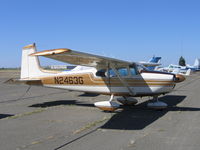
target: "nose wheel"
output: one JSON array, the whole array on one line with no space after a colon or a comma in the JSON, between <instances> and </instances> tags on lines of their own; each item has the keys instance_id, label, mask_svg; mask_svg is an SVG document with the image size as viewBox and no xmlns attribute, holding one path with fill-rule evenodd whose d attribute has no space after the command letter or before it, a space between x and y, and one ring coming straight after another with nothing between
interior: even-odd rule
<instances>
[{"instance_id":1,"label":"nose wheel","mask_svg":"<svg viewBox=\"0 0 200 150\"><path fill-rule=\"evenodd\" d=\"M149 102L147 105L147 107L152 109L161 110L167 108L168 105L165 103L158 100L158 96L154 96L153 98L153 102Z\"/></svg>"}]
</instances>

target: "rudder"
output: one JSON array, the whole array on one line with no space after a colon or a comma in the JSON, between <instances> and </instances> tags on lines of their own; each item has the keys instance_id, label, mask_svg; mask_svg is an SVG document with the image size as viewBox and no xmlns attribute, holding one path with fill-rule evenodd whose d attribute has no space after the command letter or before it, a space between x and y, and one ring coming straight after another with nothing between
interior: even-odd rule
<instances>
[{"instance_id":1,"label":"rudder","mask_svg":"<svg viewBox=\"0 0 200 150\"><path fill-rule=\"evenodd\" d=\"M23 46L22 53L21 69L21 73L20 78L23 79L27 79L40 76L44 74L45 73L41 71L39 61L37 56L31 56L29 55L36 52L36 47L35 42L34 44L28 45L24 47Z\"/></svg>"}]
</instances>

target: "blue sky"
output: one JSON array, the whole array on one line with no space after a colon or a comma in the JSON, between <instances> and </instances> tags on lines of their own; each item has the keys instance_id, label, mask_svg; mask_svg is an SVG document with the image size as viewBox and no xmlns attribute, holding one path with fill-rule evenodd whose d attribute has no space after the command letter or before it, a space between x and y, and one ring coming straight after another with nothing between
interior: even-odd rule
<instances>
[{"instance_id":1,"label":"blue sky","mask_svg":"<svg viewBox=\"0 0 200 150\"><path fill-rule=\"evenodd\" d=\"M166 65L173 63L177 64L178 60L181 55L185 58L188 64L193 64L195 58L200 57L200 1L190 0L0 0L0 50L1 54L0 63L0 67L19 67L21 59L21 48L26 45L35 42L38 48L38 51L55 48L68 48L85 52L92 53L117 58L124 60L135 61L147 60L154 55L162 57L162 63ZM49 59L42 58L42 65L60 64Z\"/></svg>"}]
</instances>

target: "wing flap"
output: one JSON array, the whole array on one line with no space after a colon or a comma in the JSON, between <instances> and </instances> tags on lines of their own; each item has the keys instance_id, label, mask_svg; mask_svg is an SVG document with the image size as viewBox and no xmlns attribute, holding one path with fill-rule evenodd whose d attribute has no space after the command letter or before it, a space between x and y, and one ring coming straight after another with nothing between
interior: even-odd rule
<instances>
[{"instance_id":1,"label":"wing flap","mask_svg":"<svg viewBox=\"0 0 200 150\"><path fill-rule=\"evenodd\" d=\"M154 67L162 65L159 63L146 62L138 62L141 64L145 66L146 67Z\"/></svg>"}]
</instances>

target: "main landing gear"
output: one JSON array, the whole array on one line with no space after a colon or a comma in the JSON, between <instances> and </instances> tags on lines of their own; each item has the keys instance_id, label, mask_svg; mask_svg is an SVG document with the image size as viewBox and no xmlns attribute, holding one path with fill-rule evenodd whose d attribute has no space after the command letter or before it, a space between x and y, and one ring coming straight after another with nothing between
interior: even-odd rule
<instances>
[{"instance_id":1,"label":"main landing gear","mask_svg":"<svg viewBox=\"0 0 200 150\"><path fill-rule=\"evenodd\" d=\"M167 108L168 105L165 103L158 100L158 96L154 96L153 98L153 102L149 102L147 105L147 107L152 109L161 110Z\"/></svg>"},{"instance_id":2,"label":"main landing gear","mask_svg":"<svg viewBox=\"0 0 200 150\"><path fill-rule=\"evenodd\" d=\"M112 94L109 101L103 101L94 103L95 106L100 109L104 111L114 111L121 106L117 103L112 101L114 100L114 95Z\"/></svg>"},{"instance_id":3,"label":"main landing gear","mask_svg":"<svg viewBox=\"0 0 200 150\"><path fill-rule=\"evenodd\" d=\"M120 107L120 104L119 104L115 102L112 101L115 100L114 97L114 95L112 94L109 101L103 101L94 103L95 106L100 109L104 111L114 111ZM120 97L122 98L117 98L117 101L124 105L135 105L138 101L136 99L129 97Z\"/></svg>"},{"instance_id":4,"label":"main landing gear","mask_svg":"<svg viewBox=\"0 0 200 150\"><path fill-rule=\"evenodd\" d=\"M120 107L120 104L119 104L115 102L113 102L114 98L114 95L112 94L109 101L103 101L94 103L95 106L100 109L104 111L108 111L110 112L114 111ZM168 105L165 103L158 100L158 96L154 96L153 99L153 101L148 103L147 106L149 108L157 110L161 110L167 108ZM136 99L129 97L123 97L121 98L117 98L117 102L118 101L124 105L135 105L138 101Z\"/></svg>"}]
</instances>

